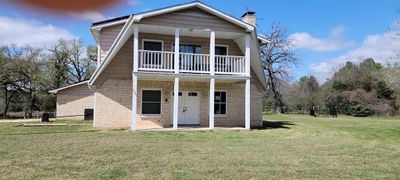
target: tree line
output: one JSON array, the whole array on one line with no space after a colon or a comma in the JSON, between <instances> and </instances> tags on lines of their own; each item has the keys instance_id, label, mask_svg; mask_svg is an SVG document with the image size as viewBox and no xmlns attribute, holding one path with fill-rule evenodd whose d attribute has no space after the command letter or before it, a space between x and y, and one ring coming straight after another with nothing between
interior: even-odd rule
<instances>
[{"instance_id":1,"label":"tree line","mask_svg":"<svg viewBox=\"0 0 400 180\"><path fill-rule=\"evenodd\" d=\"M348 62L335 73L333 77L329 79L320 86L318 82L314 76L303 76L297 83L288 84L283 91L285 106L288 111L302 113L308 112L309 108L314 107L322 113L334 115L341 114L359 117L364 117L372 115L383 115L385 116L398 114L400 105L400 92L398 86L400 75L400 66L383 66L372 59L366 59L358 64Z\"/></svg>"},{"instance_id":2,"label":"tree line","mask_svg":"<svg viewBox=\"0 0 400 180\"><path fill-rule=\"evenodd\" d=\"M374 59L368 58L357 64L348 62L342 67L329 79L322 84L313 76L303 76L297 81L293 82L290 74L290 70L295 68L298 63L299 59L296 55L292 41L287 38L286 31L279 25L274 24L271 29L270 33L263 35L270 41L261 47L261 58L268 83L268 89L265 94L265 98L263 106L264 110L274 113L307 113L312 109L322 113L334 115L340 114L363 117L373 115L391 115L400 114L399 110L400 106L400 62L398 57L394 57L386 64L377 63Z\"/></svg>"},{"instance_id":3,"label":"tree line","mask_svg":"<svg viewBox=\"0 0 400 180\"><path fill-rule=\"evenodd\" d=\"M268 85L263 106L264 110L276 113L294 112L299 113L306 113L311 108L315 108L319 113L340 114L355 116L384 115L393 115L399 113L400 101L400 63L384 64L377 63L372 59L367 59L358 64L348 62L334 74L335 75L321 85L314 76L305 76L294 82L292 81L291 70L296 68L299 61L291 41L287 36L285 29L278 24L273 24L270 33L264 35L268 42L261 45L260 54ZM49 94L49 90L84 81L90 78L96 67L97 55L97 50L93 45L85 46L82 39L74 39L72 40L60 40L53 46L46 48L35 48L27 46L19 46L13 45L0 47L0 97L4 96L5 102L1 109L0 115L6 117L8 112L25 112L27 117L34 111L55 111L55 95ZM399 62L395 56L392 62Z\"/></svg>"},{"instance_id":4,"label":"tree line","mask_svg":"<svg viewBox=\"0 0 400 180\"><path fill-rule=\"evenodd\" d=\"M97 58L97 50L93 45L85 46L82 39L65 40L61 39L53 46L46 48L35 48L28 46L22 46L12 45L0 47L0 93L4 99L0 114L5 118L8 112L25 112L25 116L31 116L33 111L55 111L55 96L49 93L49 91L55 89L71 84L88 80L95 69Z\"/></svg>"}]
</instances>

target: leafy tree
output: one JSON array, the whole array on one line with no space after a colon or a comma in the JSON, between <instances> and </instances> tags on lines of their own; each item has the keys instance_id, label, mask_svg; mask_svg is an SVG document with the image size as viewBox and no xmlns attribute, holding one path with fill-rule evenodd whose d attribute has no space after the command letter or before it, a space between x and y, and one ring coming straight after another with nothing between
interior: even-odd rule
<instances>
[{"instance_id":1,"label":"leafy tree","mask_svg":"<svg viewBox=\"0 0 400 180\"><path fill-rule=\"evenodd\" d=\"M67 41L60 39L57 44L47 50L51 53L47 55L48 62L47 60L46 65L46 69L48 73L48 77L47 81L49 85L48 87L52 89L56 89L66 85L68 82L68 70L69 72L68 62L69 52L67 48L66 50L67 45Z\"/></svg>"},{"instance_id":2,"label":"leafy tree","mask_svg":"<svg viewBox=\"0 0 400 180\"><path fill-rule=\"evenodd\" d=\"M373 59L369 58L357 65L350 62L346 63L346 65L336 72L333 77L324 84L323 89L324 87L323 95L325 97L325 104L326 108L330 108L334 107L337 108L337 112L355 116L366 116L374 114L386 114L384 115L394 114L394 110L396 109L395 100L394 89L387 84L382 74L386 74L387 68L385 68L380 64L375 62Z\"/></svg>"},{"instance_id":3,"label":"leafy tree","mask_svg":"<svg viewBox=\"0 0 400 180\"><path fill-rule=\"evenodd\" d=\"M298 106L299 108L300 106L303 111L308 109L312 107L319 107L320 103L320 97L319 92L320 94L320 88L319 84L317 80L314 76L304 76L300 78L300 79L297 86L297 94L296 92L298 102Z\"/></svg>"},{"instance_id":4,"label":"leafy tree","mask_svg":"<svg viewBox=\"0 0 400 180\"><path fill-rule=\"evenodd\" d=\"M25 46L20 47L13 45L0 48L0 89L4 91L5 103L2 115L7 117L7 113L10 109L14 111L25 111L28 116L34 111L38 110L45 111L49 111L55 109L55 97L47 92L53 89L59 88L71 83L80 82L89 78L95 69L95 63L97 56L95 47L91 46L85 47L82 40L72 40L70 41L60 40L55 46L48 48L46 52L42 49Z\"/></svg>"},{"instance_id":5,"label":"leafy tree","mask_svg":"<svg viewBox=\"0 0 400 180\"><path fill-rule=\"evenodd\" d=\"M378 81L375 86L375 88L378 98L382 98L390 100L393 100L394 98L394 90L389 87L386 83L385 81Z\"/></svg>"}]
</instances>

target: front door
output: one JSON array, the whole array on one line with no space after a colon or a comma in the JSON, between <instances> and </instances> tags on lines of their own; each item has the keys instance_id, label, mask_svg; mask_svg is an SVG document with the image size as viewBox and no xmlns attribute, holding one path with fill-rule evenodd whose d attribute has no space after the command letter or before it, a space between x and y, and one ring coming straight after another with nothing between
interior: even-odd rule
<instances>
[{"instance_id":1,"label":"front door","mask_svg":"<svg viewBox=\"0 0 400 180\"><path fill-rule=\"evenodd\" d=\"M200 96L198 92L194 91L181 91L183 92L179 92L179 97L178 124L180 125L199 125L200 123ZM173 112L173 96L172 99L172 103L171 108ZM173 118L172 116L171 119Z\"/></svg>"}]
</instances>

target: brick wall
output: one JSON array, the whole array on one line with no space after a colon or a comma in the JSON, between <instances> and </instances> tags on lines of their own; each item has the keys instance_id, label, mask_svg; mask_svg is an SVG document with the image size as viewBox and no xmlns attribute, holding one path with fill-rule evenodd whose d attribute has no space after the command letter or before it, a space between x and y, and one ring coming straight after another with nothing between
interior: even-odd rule
<instances>
[{"instance_id":1,"label":"brick wall","mask_svg":"<svg viewBox=\"0 0 400 180\"><path fill-rule=\"evenodd\" d=\"M58 92L57 95L57 107L56 114L58 118L63 119L83 119L84 117L84 109L93 109L94 104L93 91L88 88L87 84L84 84L66 89Z\"/></svg>"},{"instance_id":2,"label":"brick wall","mask_svg":"<svg viewBox=\"0 0 400 180\"><path fill-rule=\"evenodd\" d=\"M132 98L131 81L127 80L108 79L97 88L96 94L95 127L100 128L129 128L131 125L131 102ZM136 111L138 128L146 128L169 127L172 121L171 112L172 114L172 103L173 81L162 81L138 80L137 107ZM227 92L227 115L215 116L215 127L244 127L244 110L245 82L226 83L216 81L215 91L221 90ZM197 91L200 95L200 126L207 127L209 122L208 118L209 100L209 82L187 82L181 80L180 85L180 91ZM141 95L143 89L160 89L162 93L161 106L161 116L141 116ZM260 126L262 122L262 94L259 88L257 81L253 79L251 87L251 127Z\"/></svg>"}]
</instances>

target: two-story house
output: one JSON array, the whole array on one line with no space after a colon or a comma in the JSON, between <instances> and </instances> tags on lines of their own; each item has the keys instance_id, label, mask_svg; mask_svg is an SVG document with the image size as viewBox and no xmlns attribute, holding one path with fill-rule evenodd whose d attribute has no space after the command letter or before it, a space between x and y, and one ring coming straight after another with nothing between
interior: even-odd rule
<instances>
[{"instance_id":1,"label":"two-story house","mask_svg":"<svg viewBox=\"0 0 400 180\"><path fill-rule=\"evenodd\" d=\"M153 128L171 128L175 129L185 126L208 127L212 129L216 127L240 127L248 129L262 125L262 100L266 85L265 75L260 59L260 43L266 43L265 39L257 36L255 25L256 20L254 12L247 12L242 16L242 20L237 19L198 1L144 12L93 23L90 29L97 43L98 51L98 67L89 81L52 91L57 94L57 116L66 116L73 114L82 114L84 108L94 108L94 114L93 127L98 128L131 128L131 130Z\"/></svg>"}]
</instances>

